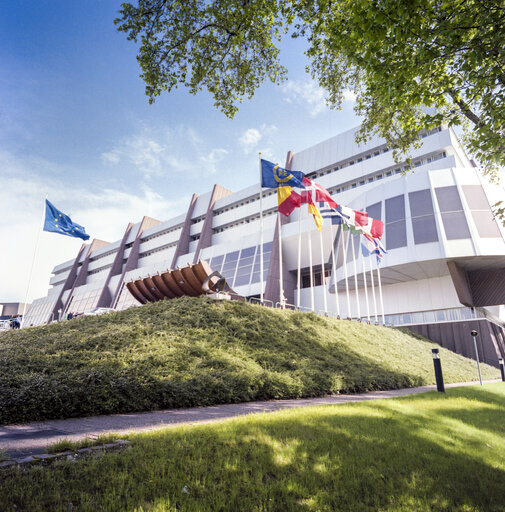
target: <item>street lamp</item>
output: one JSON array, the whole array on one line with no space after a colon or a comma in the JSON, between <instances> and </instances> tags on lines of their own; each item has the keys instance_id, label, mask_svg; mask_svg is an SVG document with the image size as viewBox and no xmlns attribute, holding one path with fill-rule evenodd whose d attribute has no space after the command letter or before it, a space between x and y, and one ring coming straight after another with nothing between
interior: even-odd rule
<instances>
[{"instance_id":1,"label":"street lamp","mask_svg":"<svg viewBox=\"0 0 505 512\"><path fill-rule=\"evenodd\" d=\"M479 358L476 340L477 335L478 337L478 332L475 330L471 330L471 335L473 338L475 353L476 358L480 384L482 385L482 378L481 374Z\"/></svg>"},{"instance_id":2,"label":"street lamp","mask_svg":"<svg viewBox=\"0 0 505 512\"><path fill-rule=\"evenodd\" d=\"M439 349L432 349L432 353L435 373L437 389L438 392L445 392L445 388L444 384L442 371L440 357L439 353Z\"/></svg>"},{"instance_id":3,"label":"street lamp","mask_svg":"<svg viewBox=\"0 0 505 512\"><path fill-rule=\"evenodd\" d=\"M505 365L504 360L503 358L499 358L499 363L501 374L502 381L504 381L505 383Z\"/></svg>"}]
</instances>

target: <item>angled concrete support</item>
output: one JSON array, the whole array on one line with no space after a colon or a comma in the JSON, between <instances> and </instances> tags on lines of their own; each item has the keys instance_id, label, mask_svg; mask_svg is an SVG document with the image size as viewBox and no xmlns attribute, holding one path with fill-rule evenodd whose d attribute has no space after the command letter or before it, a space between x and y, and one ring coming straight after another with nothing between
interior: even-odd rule
<instances>
[{"instance_id":1,"label":"angled concrete support","mask_svg":"<svg viewBox=\"0 0 505 512\"><path fill-rule=\"evenodd\" d=\"M212 245L212 239L213 217L214 215L213 210L215 202L231 194L231 191L220 185L216 184L213 189L209 202L205 220L202 229L193 260L193 264L196 264L199 260L200 251Z\"/></svg>"},{"instance_id":2,"label":"angled concrete support","mask_svg":"<svg viewBox=\"0 0 505 512\"><path fill-rule=\"evenodd\" d=\"M65 302L61 308L63 312L66 310L72 298L75 288L86 284L87 277L89 264L91 256L93 251L99 248L109 244L109 242L97 239L93 239L93 240L89 246L87 246L87 250L86 255L78 271L75 279L71 287L70 292ZM59 308L53 309L53 315L57 314ZM82 253L81 252L76 260L78 262Z\"/></svg>"},{"instance_id":3,"label":"angled concrete support","mask_svg":"<svg viewBox=\"0 0 505 512\"><path fill-rule=\"evenodd\" d=\"M126 229L117 251L116 255L107 277L97 304L97 307L111 307L113 298L109 289L109 284L113 276L115 276L121 273L125 250L126 243L134 223L129 223Z\"/></svg>"},{"instance_id":4,"label":"angled concrete support","mask_svg":"<svg viewBox=\"0 0 505 512\"><path fill-rule=\"evenodd\" d=\"M114 294L111 301L111 307L114 307L118 299L123 286L124 278L126 273L138 267L139 248L142 234L145 230L157 225L161 224L161 221L145 216L144 216L141 222L136 235L127 260L122 269L121 276L119 280ZM121 259L121 263L122 261L124 258Z\"/></svg>"},{"instance_id":5,"label":"angled concrete support","mask_svg":"<svg viewBox=\"0 0 505 512\"><path fill-rule=\"evenodd\" d=\"M191 221L194 209L198 195L193 193L188 209L183 227L176 248L172 261L170 269L176 268L178 257L189 252L190 236Z\"/></svg>"}]
</instances>

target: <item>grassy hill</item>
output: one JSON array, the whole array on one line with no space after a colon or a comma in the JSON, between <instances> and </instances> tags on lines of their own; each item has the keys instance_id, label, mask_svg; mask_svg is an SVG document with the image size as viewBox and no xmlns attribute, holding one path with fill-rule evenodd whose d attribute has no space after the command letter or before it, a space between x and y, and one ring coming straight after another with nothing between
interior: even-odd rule
<instances>
[{"instance_id":1,"label":"grassy hill","mask_svg":"<svg viewBox=\"0 0 505 512\"><path fill-rule=\"evenodd\" d=\"M238 302L217 302L207 299L184 298L156 303L99 317L88 317L42 327L7 332L0 335L0 424L69 417L279 398L291 398L398 388L434 383L431 343L417 336L396 330L287 311L273 310ZM477 376L475 362L441 348L441 359L446 382L475 380ZM499 378L497 369L482 364L483 378Z\"/></svg>"}]
</instances>

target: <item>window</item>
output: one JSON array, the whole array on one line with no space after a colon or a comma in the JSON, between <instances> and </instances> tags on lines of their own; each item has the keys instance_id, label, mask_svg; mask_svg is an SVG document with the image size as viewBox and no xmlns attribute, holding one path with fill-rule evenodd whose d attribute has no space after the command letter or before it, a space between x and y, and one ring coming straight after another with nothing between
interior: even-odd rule
<instances>
[{"instance_id":1,"label":"window","mask_svg":"<svg viewBox=\"0 0 505 512\"><path fill-rule=\"evenodd\" d=\"M465 239L470 238L470 234L461 202L458 191L456 186L440 187L435 189L437 199L447 240Z\"/></svg>"},{"instance_id":2,"label":"window","mask_svg":"<svg viewBox=\"0 0 505 512\"><path fill-rule=\"evenodd\" d=\"M431 193L429 189L409 193L410 213L411 211L412 224L415 244L419 244L438 241L438 238L433 208Z\"/></svg>"},{"instance_id":3,"label":"window","mask_svg":"<svg viewBox=\"0 0 505 512\"><path fill-rule=\"evenodd\" d=\"M407 246L406 232L405 207L404 196L401 195L385 200L385 215L386 221L385 225L386 233L386 247L388 250Z\"/></svg>"},{"instance_id":4,"label":"window","mask_svg":"<svg viewBox=\"0 0 505 512\"><path fill-rule=\"evenodd\" d=\"M471 211L474 222L477 228L478 233L481 238L487 238L502 237L493 215L488 201L483 188L479 185L463 185L462 188L469 207Z\"/></svg>"}]
</instances>

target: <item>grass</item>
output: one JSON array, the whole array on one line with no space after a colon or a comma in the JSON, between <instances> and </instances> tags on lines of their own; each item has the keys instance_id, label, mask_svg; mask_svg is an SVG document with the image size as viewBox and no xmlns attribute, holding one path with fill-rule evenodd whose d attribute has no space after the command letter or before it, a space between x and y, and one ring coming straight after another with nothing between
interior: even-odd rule
<instances>
[{"instance_id":1,"label":"grass","mask_svg":"<svg viewBox=\"0 0 505 512\"><path fill-rule=\"evenodd\" d=\"M189 407L267 399L308 397L329 394L400 388L435 383L431 350L435 345L420 337L397 330L288 311L273 310L245 303L185 298L156 303L103 316L83 318L42 327L6 332L0 338L0 424L179 407ZM475 362L441 348L441 358L446 382L459 382L477 379ZM482 364L483 378L499 378L497 369Z\"/></svg>"},{"instance_id":2,"label":"grass","mask_svg":"<svg viewBox=\"0 0 505 512\"><path fill-rule=\"evenodd\" d=\"M413 511L503 511L505 500L505 384L496 384L451 389L445 394L429 393L401 398L343 405L305 408L233 419L218 423L193 426L175 426L159 431L131 436L131 448L120 453L107 453L99 457L32 468L28 471L9 469L1 473L0 500L5 511L17 510L64 511L69 509L83 511L238 511Z\"/></svg>"},{"instance_id":3,"label":"grass","mask_svg":"<svg viewBox=\"0 0 505 512\"><path fill-rule=\"evenodd\" d=\"M70 450L74 451L82 448L86 448L116 442L119 437L115 434L105 434L94 438L87 438L76 441L72 441L63 439L51 444L46 447L46 452L50 454L55 454Z\"/></svg>"}]
</instances>

